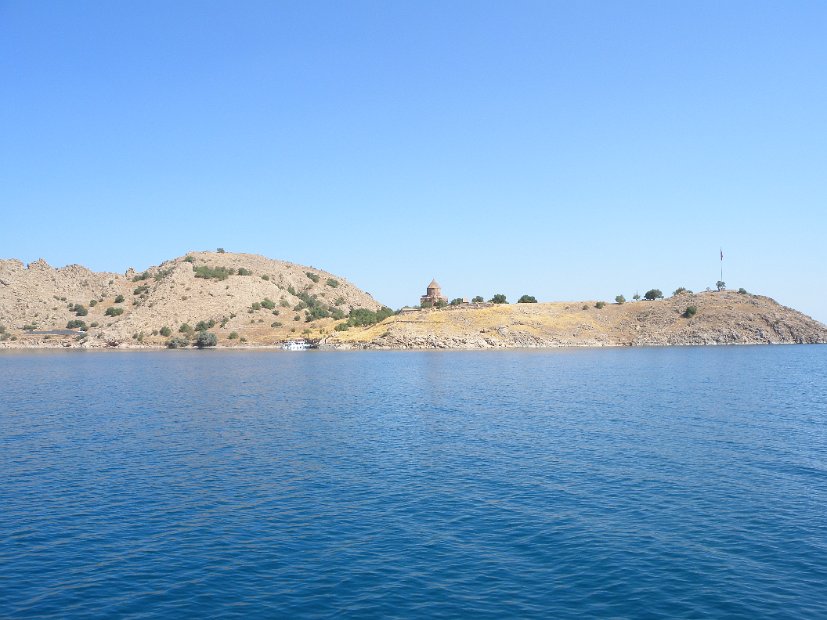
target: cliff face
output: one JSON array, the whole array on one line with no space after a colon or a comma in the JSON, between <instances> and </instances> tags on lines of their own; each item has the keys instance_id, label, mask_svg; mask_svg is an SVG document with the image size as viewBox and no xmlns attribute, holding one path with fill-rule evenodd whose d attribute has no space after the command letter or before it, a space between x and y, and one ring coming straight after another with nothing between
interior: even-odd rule
<instances>
[{"instance_id":1,"label":"cliff face","mask_svg":"<svg viewBox=\"0 0 827 620\"><path fill-rule=\"evenodd\" d=\"M381 324L364 330L338 333L327 341L331 346L341 348L456 348L467 349L509 347L612 346L746 344L827 343L827 327L820 323L767 297L726 291L678 295L665 300L606 305L599 310L593 302L493 305L485 307L461 307L405 313L392 317ZM698 311L688 319L683 315L690 305Z\"/></svg>"},{"instance_id":2,"label":"cliff face","mask_svg":"<svg viewBox=\"0 0 827 620\"><path fill-rule=\"evenodd\" d=\"M55 270L41 259L26 266L18 260L0 260L0 335L0 347L78 346L87 347L162 345L170 338L163 333L168 328L173 336L184 336L178 330L184 322L194 328L199 321L214 322L210 330L218 336L220 345L233 345L244 340L252 344L270 344L287 338L304 337L320 338L333 329L334 318L308 318L307 298L314 297L327 314L339 310L345 315L353 308L377 309L381 306L371 296L340 277L321 270L249 254L194 252L140 272L129 269L125 274L96 273L76 264ZM70 321L83 321L88 328L86 337L75 327L67 334L43 332L67 331ZM78 315L77 303L88 313Z\"/></svg>"}]
</instances>

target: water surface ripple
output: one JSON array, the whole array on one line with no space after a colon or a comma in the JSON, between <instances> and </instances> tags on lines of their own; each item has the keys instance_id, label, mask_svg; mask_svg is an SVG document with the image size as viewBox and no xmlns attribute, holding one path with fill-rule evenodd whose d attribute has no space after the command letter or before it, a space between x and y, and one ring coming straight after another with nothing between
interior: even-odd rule
<instances>
[{"instance_id":1,"label":"water surface ripple","mask_svg":"<svg viewBox=\"0 0 827 620\"><path fill-rule=\"evenodd\" d=\"M478 352L404 352L304 353L215 351L123 352L9 352L0 354L0 617L394 618L529 617L690 618L827 618L827 346Z\"/></svg>"}]
</instances>

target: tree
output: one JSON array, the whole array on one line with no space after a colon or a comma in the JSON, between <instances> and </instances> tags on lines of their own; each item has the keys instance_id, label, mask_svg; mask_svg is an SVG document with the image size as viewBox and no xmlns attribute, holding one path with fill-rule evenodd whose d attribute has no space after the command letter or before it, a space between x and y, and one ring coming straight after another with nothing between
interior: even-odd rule
<instances>
[{"instance_id":1,"label":"tree","mask_svg":"<svg viewBox=\"0 0 827 620\"><path fill-rule=\"evenodd\" d=\"M595 303L595 308L600 309L601 309L606 306L606 302L602 301L599 301Z\"/></svg>"},{"instance_id":2,"label":"tree","mask_svg":"<svg viewBox=\"0 0 827 620\"><path fill-rule=\"evenodd\" d=\"M726 285L724 281L720 280L716 282L716 287L718 291L721 291L726 290Z\"/></svg>"},{"instance_id":3,"label":"tree","mask_svg":"<svg viewBox=\"0 0 827 620\"><path fill-rule=\"evenodd\" d=\"M616 303L621 304L625 303L626 301L625 297L622 294L615 297L615 299Z\"/></svg>"},{"instance_id":4,"label":"tree","mask_svg":"<svg viewBox=\"0 0 827 620\"><path fill-rule=\"evenodd\" d=\"M205 331L200 331L196 339L195 344L199 349L207 347L211 347L216 346L217 342L217 336L213 333Z\"/></svg>"},{"instance_id":5,"label":"tree","mask_svg":"<svg viewBox=\"0 0 827 620\"><path fill-rule=\"evenodd\" d=\"M636 292L633 297L634 300L637 301L641 299L641 296Z\"/></svg>"},{"instance_id":6,"label":"tree","mask_svg":"<svg viewBox=\"0 0 827 620\"><path fill-rule=\"evenodd\" d=\"M453 306L457 306L462 304L464 299L460 298L455 298L450 301L450 305Z\"/></svg>"},{"instance_id":7,"label":"tree","mask_svg":"<svg viewBox=\"0 0 827 620\"><path fill-rule=\"evenodd\" d=\"M738 289L738 293L741 294L748 294L748 291L744 288L742 287Z\"/></svg>"},{"instance_id":8,"label":"tree","mask_svg":"<svg viewBox=\"0 0 827 620\"><path fill-rule=\"evenodd\" d=\"M692 291L684 287L679 287L673 292L673 296L675 296L686 293L687 294L692 294Z\"/></svg>"},{"instance_id":9,"label":"tree","mask_svg":"<svg viewBox=\"0 0 827 620\"><path fill-rule=\"evenodd\" d=\"M663 297L663 293L658 289L651 289L645 293L644 298L648 300L655 300Z\"/></svg>"},{"instance_id":10,"label":"tree","mask_svg":"<svg viewBox=\"0 0 827 620\"><path fill-rule=\"evenodd\" d=\"M506 296L503 294L495 294L490 301L491 303L500 304L507 304Z\"/></svg>"},{"instance_id":11,"label":"tree","mask_svg":"<svg viewBox=\"0 0 827 620\"><path fill-rule=\"evenodd\" d=\"M537 301L535 297L526 294L520 297L517 303L537 303Z\"/></svg>"},{"instance_id":12,"label":"tree","mask_svg":"<svg viewBox=\"0 0 827 620\"><path fill-rule=\"evenodd\" d=\"M691 306L688 306L683 314L684 318L690 318L694 316L697 312L697 307L693 305L689 305Z\"/></svg>"},{"instance_id":13,"label":"tree","mask_svg":"<svg viewBox=\"0 0 827 620\"><path fill-rule=\"evenodd\" d=\"M483 297L478 295L478 296L473 297L472 302L475 303L482 303L484 302L484 298Z\"/></svg>"}]
</instances>

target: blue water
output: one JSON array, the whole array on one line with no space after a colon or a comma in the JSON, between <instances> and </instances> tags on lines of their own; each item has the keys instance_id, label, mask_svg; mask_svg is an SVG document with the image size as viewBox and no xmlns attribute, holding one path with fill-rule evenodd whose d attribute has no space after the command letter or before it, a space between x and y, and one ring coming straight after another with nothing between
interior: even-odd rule
<instances>
[{"instance_id":1,"label":"blue water","mask_svg":"<svg viewBox=\"0 0 827 620\"><path fill-rule=\"evenodd\" d=\"M788 346L486 352L407 352L301 353L216 351L3 353L0 358L0 616L52 618L106 617L445 618L473 617L827 618L827 346Z\"/></svg>"}]
</instances>

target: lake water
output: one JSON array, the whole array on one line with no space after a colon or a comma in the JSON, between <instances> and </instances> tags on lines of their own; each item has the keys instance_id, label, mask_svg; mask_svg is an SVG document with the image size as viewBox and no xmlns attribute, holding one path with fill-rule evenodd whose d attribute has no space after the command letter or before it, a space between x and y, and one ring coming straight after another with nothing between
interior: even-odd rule
<instances>
[{"instance_id":1,"label":"lake water","mask_svg":"<svg viewBox=\"0 0 827 620\"><path fill-rule=\"evenodd\" d=\"M827 346L779 346L535 351L302 353L217 351L103 352L7 352L0 354L0 617L92 617L455 618L466 617L827 618Z\"/></svg>"}]
</instances>

